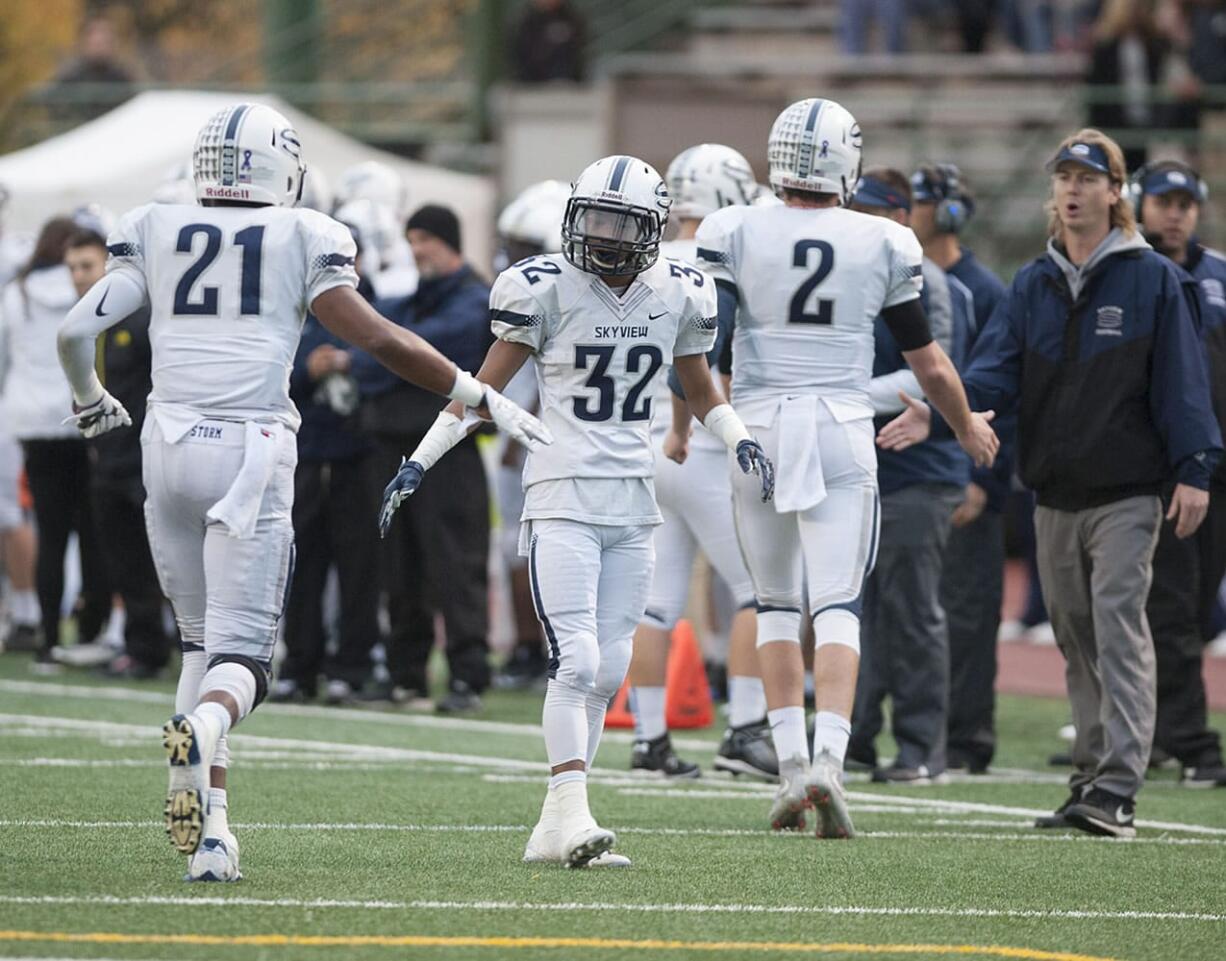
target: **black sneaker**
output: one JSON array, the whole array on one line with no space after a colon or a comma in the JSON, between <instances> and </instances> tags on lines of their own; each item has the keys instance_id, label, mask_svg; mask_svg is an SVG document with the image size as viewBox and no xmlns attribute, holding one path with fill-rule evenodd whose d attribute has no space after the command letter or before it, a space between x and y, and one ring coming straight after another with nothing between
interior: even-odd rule
<instances>
[{"instance_id":1,"label":"black sneaker","mask_svg":"<svg viewBox=\"0 0 1226 961\"><path fill-rule=\"evenodd\" d=\"M701 773L699 766L681 759L674 752L669 734L665 734L653 740L636 740L632 748L631 769L658 773L669 779L687 779L698 778Z\"/></svg>"},{"instance_id":2,"label":"black sneaker","mask_svg":"<svg viewBox=\"0 0 1226 961\"><path fill-rule=\"evenodd\" d=\"M1115 794L1099 788L1092 788L1067 810L1066 817L1071 826L1091 834L1120 838L1132 838L1136 836L1135 822L1135 805L1133 799Z\"/></svg>"},{"instance_id":3,"label":"black sneaker","mask_svg":"<svg viewBox=\"0 0 1226 961\"><path fill-rule=\"evenodd\" d=\"M964 753L960 751L950 750L947 754L947 770L954 771L963 771L971 775L982 775L988 773L988 763L969 753Z\"/></svg>"},{"instance_id":4,"label":"black sneaker","mask_svg":"<svg viewBox=\"0 0 1226 961\"><path fill-rule=\"evenodd\" d=\"M878 768L873 771L871 779L873 783L892 784L910 786L928 786L939 782L940 778L931 774L929 769L925 764L914 768L895 765L884 768Z\"/></svg>"},{"instance_id":5,"label":"black sneaker","mask_svg":"<svg viewBox=\"0 0 1226 961\"><path fill-rule=\"evenodd\" d=\"M543 652L538 647L534 648L526 645L516 645L500 671L496 673L492 679L492 687L502 690L527 690L545 679L547 668L547 661Z\"/></svg>"},{"instance_id":6,"label":"black sneaker","mask_svg":"<svg viewBox=\"0 0 1226 961\"><path fill-rule=\"evenodd\" d=\"M726 730L720 744L714 763L715 769L730 773L735 776L743 774L751 777L773 782L777 780L779 771L777 757L768 721L763 720L739 727L731 727Z\"/></svg>"},{"instance_id":7,"label":"black sneaker","mask_svg":"<svg viewBox=\"0 0 1226 961\"><path fill-rule=\"evenodd\" d=\"M435 709L438 713L445 714L470 713L482 710L482 703L480 697L463 681L453 681L448 694L437 702Z\"/></svg>"},{"instance_id":8,"label":"black sneaker","mask_svg":"<svg viewBox=\"0 0 1226 961\"><path fill-rule=\"evenodd\" d=\"M290 678L279 678L274 681L269 690L267 698L270 703L304 703L315 700L315 691L306 692L296 680Z\"/></svg>"},{"instance_id":9,"label":"black sneaker","mask_svg":"<svg viewBox=\"0 0 1226 961\"><path fill-rule=\"evenodd\" d=\"M5 637L1 649L13 652L34 652L40 650L42 646L41 635L41 629L37 626L21 624L15 624Z\"/></svg>"},{"instance_id":10,"label":"black sneaker","mask_svg":"<svg viewBox=\"0 0 1226 961\"><path fill-rule=\"evenodd\" d=\"M1219 763L1184 768L1179 782L1181 786L1192 788L1226 787L1226 765Z\"/></svg>"},{"instance_id":11,"label":"black sneaker","mask_svg":"<svg viewBox=\"0 0 1226 961\"><path fill-rule=\"evenodd\" d=\"M1068 809L1081 800L1081 790L1075 790L1052 814L1039 816L1035 819L1034 826L1040 829L1057 829L1072 827L1066 816Z\"/></svg>"}]
</instances>

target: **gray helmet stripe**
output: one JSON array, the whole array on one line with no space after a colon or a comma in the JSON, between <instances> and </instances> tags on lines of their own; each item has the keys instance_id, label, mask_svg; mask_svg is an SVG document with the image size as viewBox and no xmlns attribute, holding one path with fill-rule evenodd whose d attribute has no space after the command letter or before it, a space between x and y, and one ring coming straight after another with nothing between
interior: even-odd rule
<instances>
[{"instance_id":1,"label":"gray helmet stripe","mask_svg":"<svg viewBox=\"0 0 1226 961\"><path fill-rule=\"evenodd\" d=\"M247 103L236 106L228 118L221 149L221 183L226 186L233 186L237 180L238 159L237 154L236 139L241 120L250 107Z\"/></svg>"},{"instance_id":2,"label":"gray helmet stripe","mask_svg":"<svg viewBox=\"0 0 1226 961\"><path fill-rule=\"evenodd\" d=\"M812 105L806 119L804 129L800 137L797 175L801 178L808 178L812 171L812 165L818 119L826 104L823 99L816 99Z\"/></svg>"}]
</instances>

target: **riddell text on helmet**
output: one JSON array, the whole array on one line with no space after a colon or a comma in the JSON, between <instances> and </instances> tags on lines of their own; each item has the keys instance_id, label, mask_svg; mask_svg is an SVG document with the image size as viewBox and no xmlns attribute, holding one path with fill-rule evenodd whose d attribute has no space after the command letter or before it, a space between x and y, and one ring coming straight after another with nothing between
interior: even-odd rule
<instances>
[{"instance_id":1,"label":"riddell text on helmet","mask_svg":"<svg viewBox=\"0 0 1226 961\"><path fill-rule=\"evenodd\" d=\"M210 186L205 186L204 191L206 198L229 199L244 200L251 199L249 190L244 187Z\"/></svg>"}]
</instances>

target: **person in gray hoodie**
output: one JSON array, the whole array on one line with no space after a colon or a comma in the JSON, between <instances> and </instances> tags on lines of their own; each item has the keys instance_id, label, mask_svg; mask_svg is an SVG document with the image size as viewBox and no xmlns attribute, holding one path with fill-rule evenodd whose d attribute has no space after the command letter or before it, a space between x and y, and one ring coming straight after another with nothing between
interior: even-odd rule
<instances>
[{"instance_id":1,"label":"person in gray hoodie","mask_svg":"<svg viewBox=\"0 0 1226 961\"><path fill-rule=\"evenodd\" d=\"M82 589L76 615L78 639L91 642L104 628L111 608L90 505L88 447L72 422L62 423L72 412L72 396L58 359L56 337L60 323L78 298L69 270L63 263L66 240L80 228L69 218L53 218L43 226L30 259L0 294L0 408L10 430L21 443L38 533L36 587L41 612L42 644L35 663L47 672L55 670L51 652L60 642L60 612L64 591L64 559L71 533L77 532L81 559Z\"/></svg>"}]
</instances>

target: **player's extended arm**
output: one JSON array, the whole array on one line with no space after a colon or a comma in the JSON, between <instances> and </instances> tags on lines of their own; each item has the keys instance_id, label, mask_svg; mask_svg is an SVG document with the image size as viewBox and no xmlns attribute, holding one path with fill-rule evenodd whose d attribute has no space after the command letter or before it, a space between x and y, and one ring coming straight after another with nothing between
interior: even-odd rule
<instances>
[{"instance_id":1,"label":"player's extended arm","mask_svg":"<svg viewBox=\"0 0 1226 961\"><path fill-rule=\"evenodd\" d=\"M60 362L71 387L74 402L72 418L84 437L94 437L122 426L130 426L132 420L123 405L104 389L95 370L96 336L143 307L147 294L143 276L127 270L113 270L97 281L67 314L58 331L57 344Z\"/></svg>"},{"instance_id":2,"label":"player's extended arm","mask_svg":"<svg viewBox=\"0 0 1226 961\"><path fill-rule=\"evenodd\" d=\"M999 440L990 425L994 412L975 413L971 411L958 372L948 356L934 340L921 348L903 351L903 356L915 374L924 393L949 424L960 444L971 457L976 466L991 466L999 447ZM912 401L903 398L909 405Z\"/></svg>"},{"instance_id":3,"label":"player's extended arm","mask_svg":"<svg viewBox=\"0 0 1226 961\"><path fill-rule=\"evenodd\" d=\"M674 358L674 368L690 408L708 430L720 438L728 449L734 451L743 473L758 473L762 483L762 499L767 502L773 497L775 482L773 465L758 442L751 437L740 418L722 396L715 384L705 354L693 354Z\"/></svg>"},{"instance_id":4,"label":"player's extended arm","mask_svg":"<svg viewBox=\"0 0 1226 961\"><path fill-rule=\"evenodd\" d=\"M352 287L336 286L314 298L310 309L326 328L340 338L374 356L379 362L405 380L458 401L470 408L487 407L492 420L503 430L522 443L549 443L552 439L547 429L538 419L455 365L419 336L390 322L376 311Z\"/></svg>"},{"instance_id":5,"label":"player's extended arm","mask_svg":"<svg viewBox=\"0 0 1226 961\"><path fill-rule=\"evenodd\" d=\"M397 474L385 488L380 515L380 534L385 537L396 510L420 485L426 472L443 456L478 426L477 418L463 418L464 406L458 399L443 409L417 447L408 457L403 459ZM490 348L475 379L490 393L508 403L496 390L508 383L531 354L531 349L525 345L498 340ZM547 427L540 427L548 435Z\"/></svg>"}]
</instances>

